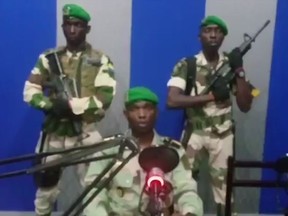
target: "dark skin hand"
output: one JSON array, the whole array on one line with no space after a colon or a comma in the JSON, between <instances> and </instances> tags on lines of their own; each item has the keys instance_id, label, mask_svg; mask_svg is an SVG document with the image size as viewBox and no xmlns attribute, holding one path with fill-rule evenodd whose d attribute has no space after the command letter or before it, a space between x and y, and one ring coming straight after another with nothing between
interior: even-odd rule
<instances>
[{"instance_id":1,"label":"dark skin hand","mask_svg":"<svg viewBox=\"0 0 288 216\"><path fill-rule=\"evenodd\" d=\"M219 60L219 55L218 51L222 44L225 36L221 30L217 25L210 25L201 28L199 35L199 39L201 43L203 53L208 63L211 68L216 68ZM173 108L184 108L204 106L209 102L215 101L215 97L210 93L206 95L202 95L194 96L185 95L183 90L177 87L169 87L168 92L168 96L167 103L168 107ZM245 78L240 78L236 75L236 101L239 108L242 112L247 112L251 109L252 98L250 89L249 85L245 80Z\"/></svg>"},{"instance_id":2,"label":"dark skin hand","mask_svg":"<svg viewBox=\"0 0 288 216\"><path fill-rule=\"evenodd\" d=\"M251 94L251 90L248 82L246 82L245 77L240 77L236 75L236 95L236 101L240 110L243 112L247 112L250 110L253 98ZM240 50L236 48L228 55L231 67L236 73L241 71L244 72L243 67L243 61L241 55Z\"/></svg>"}]
</instances>

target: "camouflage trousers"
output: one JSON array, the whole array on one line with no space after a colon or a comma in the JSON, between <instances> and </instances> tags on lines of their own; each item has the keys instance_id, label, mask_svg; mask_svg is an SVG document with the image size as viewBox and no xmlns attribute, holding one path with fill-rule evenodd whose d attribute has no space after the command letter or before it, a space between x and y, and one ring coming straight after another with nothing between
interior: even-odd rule
<instances>
[{"instance_id":1,"label":"camouflage trousers","mask_svg":"<svg viewBox=\"0 0 288 216\"><path fill-rule=\"evenodd\" d=\"M212 132L198 131L193 132L189 140L187 147L187 153L191 167L192 171L197 172L199 171L199 167L202 161L208 157L209 171L211 178L211 182L214 199L215 203L225 205L226 191L227 160L229 156L233 155L233 134L230 130L221 135L216 134Z\"/></svg>"},{"instance_id":2,"label":"camouflage trousers","mask_svg":"<svg viewBox=\"0 0 288 216\"><path fill-rule=\"evenodd\" d=\"M78 137L60 137L53 134L48 134L45 139L43 148L43 152L64 150L67 149L79 146L89 145L94 144L101 141L102 138L100 134L96 129L95 124L86 124L88 125L83 124L83 136L84 136L82 141L78 141ZM48 188L38 188L36 193L36 197L34 201L36 215L49 215L52 211L53 207L60 192L59 188L59 184L55 186ZM84 179L88 166L87 164L80 164L75 166L78 174L81 185L84 186ZM61 155L51 155L46 158L44 162L49 162L58 159L62 157ZM38 152L41 144L42 136L41 132L37 145L36 152Z\"/></svg>"}]
</instances>

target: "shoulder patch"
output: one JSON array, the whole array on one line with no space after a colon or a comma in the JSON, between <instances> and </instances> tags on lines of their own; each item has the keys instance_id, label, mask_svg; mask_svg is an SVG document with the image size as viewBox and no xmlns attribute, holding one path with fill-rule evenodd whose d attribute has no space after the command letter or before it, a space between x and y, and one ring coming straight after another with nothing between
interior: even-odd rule
<instances>
[{"instance_id":1,"label":"shoulder patch","mask_svg":"<svg viewBox=\"0 0 288 216\"><path fill-rule=\"evenodd\" d=\"M175 68L182 68L183 66L187 66L187 60L186 62L187 58L182 58L180 61L179 60L175 66Z\"/></svg>"},{"instance_id":2,"label":"shoulder patch","mask_svg":"<svg viewBox=\"0 0 288 216\"><path fill-rule=\"evenodd\" d=\"M165 145L169 145L173 147L178 149L181 148L182 148L182 143L169 137L163 137L163 141Z\"/></svg>"}]
</instances>

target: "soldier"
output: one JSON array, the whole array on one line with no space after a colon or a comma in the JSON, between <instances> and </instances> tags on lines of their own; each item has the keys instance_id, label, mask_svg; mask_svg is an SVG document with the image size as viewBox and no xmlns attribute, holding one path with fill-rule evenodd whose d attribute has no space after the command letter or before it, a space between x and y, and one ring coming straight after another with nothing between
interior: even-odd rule
<instances>
[{"instance_id":1,"label":"soldier","mask_svg":"<svg viewBox=\"0 0 288 216\"><path fill-rule=\"evenodd\" d=\"M192 83L187 82L187 76L189 66L188 58L184 58L179 61L174 68L172 76L168 82L168 96L167 103L170 108L185 108L187 118L182 141L187 144L187 151L194 173L198 170L203 153L209 153L209 165L212 182L212 187L215 203L216 201L218 215L223 215L226 191L226 187L227 157L233 154L233 139L234 135L233 130L232 113L232 103L230 95L231 89L236 98L237 105L241 111L247 113L250 109L252 100L250 84L245 78L245 72L243 68L243 62L241 54L237 47L228 56L218 51L225 37L228 33L228 29L224 21L216 16L208 16L201 22L199 36L202 47L202 51L195 55L195 73L193 79L196 81ZM217 80L208 94L202 95L198 95L205 87L209 82L211 77L222 64L229 62L232 71L236 74L234 81L230 86L222 76ZM194 88L185 94L186 87L190 84Z\"/></svg>"},{"instance_id":2,"label":"soldier","mask_svg":"<svg viewBox=\"0 0 288 216\"><path fill-rule=\"evenodd\" d=\"M165 142L165 138L156 133L154 128L158 112L157 109L158 100L157 95L150 90L144 87L134 87L129 90L126 95L124 115L128 121L130 129L127 131L127 135L136 138L140 151L151 146L158 146L165 145L169 146L173 142L181 159L177 167L167 175L174 189L173 193L174 197L174 202L177 203L179 210L179 215L203 215L203 209L202 202L197 193L196 182L191 178L188 160L185 156L185 152L180 143L175 141ZM85 216L98 216L96 215L106 216L110 215L129 216L140 215L138 209L138 205L142 188L145 183L145 175L138 162L138 155L129 161L119 173L115 177L109 186L101 191L87 207L84 211ZM89 185L101 172L109 162L104 160L90 163L85 181ZM118 148L112 148L97 154L104 155L118 152ZM141 211L145 210L145 199L147 202L147 195L144 195Z\"/></svg>"},{"instance_id":3,"label":"soldier","mask_svg":"<svg viewBox=\"0 0 288 216\"><path fill-rule=\"evenodd\" d=\"M24 101L35 108L44 111L45 117L41 135L37 147L37 152L62 150L73 147L83 145L89 145L101 140L101 136L97 130L97 124L104 116L105 112L109 107L115 94L116 82L114 76L114 69L110 58L98 50L94 50L90 44L86 42L86 36L89 32L91 27L89 26L90 16L82 7L72 4L68 4L63 7L63 22L62 27L66 40L66 46L60 47L46 51L40 55L37 62L24 86ZM47 172L37 177L38 188L35 201L35 210L37 215L42 216L50 215L59 192L57 185L60 177L60 170L53 172ZM70 81L74 93L72 98L66 99L59 96L60 92L55 92L52 79L56 72L51 70L52 66L48 60L48 56L52 53L56 53L59 59L64 74ZM87 168L83 165L77 167L82 185ZM58 159L61 155L56 155L47 157L46 161ZM76 130L75 123L76 119L80 126L80 133Z\"/></svg>"}]
</instances>

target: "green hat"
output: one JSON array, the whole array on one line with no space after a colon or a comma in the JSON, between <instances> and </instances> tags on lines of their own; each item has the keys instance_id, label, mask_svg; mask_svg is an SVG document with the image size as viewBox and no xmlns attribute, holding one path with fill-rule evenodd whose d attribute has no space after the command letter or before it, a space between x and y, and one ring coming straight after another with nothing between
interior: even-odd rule
<instances>
[{"instance_id":1,"label":"green hat","mask_svg":"<svg viewBox=\"0 0 288 216\"><path fill-rule=\"evenodd\" d=\"M216 16L211 16L213 15L209 16L208 16L202 20L201 25L201 27L209 25L218 25L223 32L225 36L228 34L228 29L226 23L220 18Z\"/></svg>"},{"instance_id":2,"label":"green hat","mask_svg":"<svg viewBox=\"0 0 288 216\"><path fill-rule=\"evenodd\" d=\"M125 96L125 105L129 105L140 101L147 101L152 103L156 105L158 104L158 98L156 94L149 89L145 87L135 87L128 90Z\"/></svg>"},{"instance_id":3,"label":"green hat","mask_svg":"<svg viewBox=\"0 0 288 216\"><path fill-rule=\"evenodd\" d=\"M73 4L65 4L63 8L63 16L74 17L80 19L84 21L89 22L91 18L87 11L86 11L81 7L79 5Z\"/></svg>"}]
</instances>

